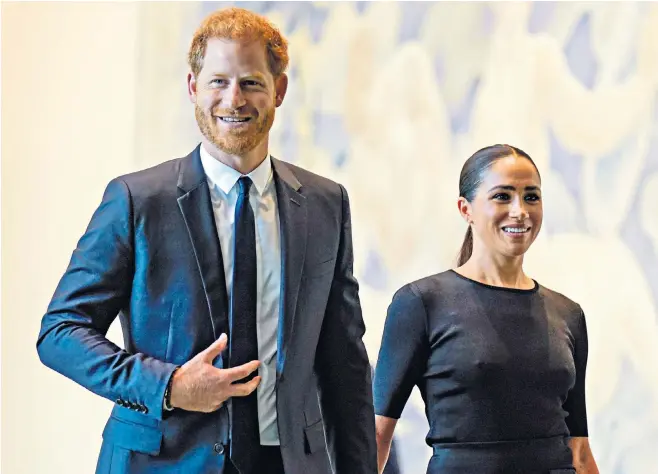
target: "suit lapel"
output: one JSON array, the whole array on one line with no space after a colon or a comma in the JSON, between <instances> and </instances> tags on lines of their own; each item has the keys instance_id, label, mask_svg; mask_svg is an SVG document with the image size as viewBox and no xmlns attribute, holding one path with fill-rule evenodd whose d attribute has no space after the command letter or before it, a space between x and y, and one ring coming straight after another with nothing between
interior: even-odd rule
<instances>
[{"instance_id":1,"label":"suit lapel","mask_svg":"<svg viewBox=\"0 0 658 474\"><path fill-rule=\"evenodd\" d=\"M208 304L213 332L215 341L223 331L228 334L228 302L223 262L221 252L207 180L200 160L199 145L193 152L181 161L178 183L179 193L178 204L186 224L196 259Z\"/></svg>"},{"instance_id":2,"label":"suit lapel","mask_svg":"<svg viewBox=\"0 0 658 474\"><path fill-rule=\"evenodd\" d=\"M279 160L272 158L277 195L278 207L280 222L282 270L281 289L281 305L278 336L277 377L283 372L287 354L293 332L299 288L306 250L307 232L307 220L306 197L299 193L301 185L287 165Z\"/></svg>"},{"instance_id":3,"label":"suit lapel","mask_svg":"<svg viewBox=\"0 0 658 474\"><path fill-rule=\"evenodd\" d=\"M199 146L193 152L181 161L178 183L180 193L178 204L187 227L207 299L215 340L223 332L229 332L228 315L228 300L223 263L206 176L200 160ZM293 331L298 296L307 243L307 220L306 197L299 192L301 185L287 165L279 160L272 158L280 222L282 271L281 288L281 303L279 315L277 370L277 378L283 371Z\"/></svg>"}]
</instances>

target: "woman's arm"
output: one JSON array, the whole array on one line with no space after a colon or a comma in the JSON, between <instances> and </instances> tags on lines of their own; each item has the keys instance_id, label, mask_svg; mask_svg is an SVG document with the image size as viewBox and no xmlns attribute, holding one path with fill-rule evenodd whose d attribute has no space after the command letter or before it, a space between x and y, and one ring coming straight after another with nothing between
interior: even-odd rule
<instances>
[{"instance_id":1,"label":"woman's arm","mask_svg":"<svg viewBox=\"0 0 658 474\"><path fill-rule=\"evenodd\" d=\"M377 362L374 373L373 388L378 471L381 474L389 457L394 430L413 388L422 378L429 356L429 339L427 333L427 314L421 296L412 283L398 290L389 306Z\"/></svg>"},{"instance_id":2,"label":"woman's arm","mask_svg":"<svg viewBox=\"0 0 658 474\"><path fill-rule=\"evenodd\" d=\"M576 469L577 474L600 474L597 466L587 437L574 437L570 439L569 444L573 454L573 464Z\"/></svg>"},{"instance_id":3,"label":"woman's arm","mask_svg":"<svg viewBox=\"0 0 658 474\"><path fill-rule=\"evenodd\" d=\"M571 435L569 443L573 454L573 464L578 474L600 474L589 445L588 432L585 386L587 360L588 356L588 341L586 320L581 307L575 324L574 325L573 332L575 340L574 357L576 372L576 378L574 386L569 393L563 407L568 414L566 424Z\"/></svg>"},{"instance_id":4,"label":"woman's arm","mask_svg":"<svg viewBox=\"0 0 658 474\"><path fill-rule=\"evenodd\" d=\"M398 420L394 418L384 417L386 416L376 415L376 431L377 453L378 474L382 474L389 456L392 441L395 428Z\"/></svg>"}]
</instances>

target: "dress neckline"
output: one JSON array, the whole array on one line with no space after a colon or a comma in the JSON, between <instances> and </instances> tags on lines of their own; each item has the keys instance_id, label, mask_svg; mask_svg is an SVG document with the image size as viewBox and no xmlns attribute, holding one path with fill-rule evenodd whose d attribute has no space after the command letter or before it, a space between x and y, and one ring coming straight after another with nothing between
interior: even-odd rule
<instances>
[{"instance_id":1,"label":"dress neckline","mask_svg":"<svg viewBox=\"0 0 658 474\"><path fill-rule=\"evenodd\" d=\"M526 294L533 293L537 292L539 288L539 284L536 280L532 279L534 283L534 287L529 289L514 288L506 287L491 285L469 278L459 273L453 269L448 270L458 277L464 280L472 283L476 285L481 286L493 290L503 291L515 293L519 293Z\"/></svg>"}]
</instances>

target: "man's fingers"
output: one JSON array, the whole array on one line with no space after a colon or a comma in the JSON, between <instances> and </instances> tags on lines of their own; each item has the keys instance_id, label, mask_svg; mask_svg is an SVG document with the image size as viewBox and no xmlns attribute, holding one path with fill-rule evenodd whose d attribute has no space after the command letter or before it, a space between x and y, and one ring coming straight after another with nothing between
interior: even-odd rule
<instances>
[{"instance_id":1,"label":"man's fingers","mask_svg":"<svg viewBox=\"0 0 658 474\"><path fill-rule=\"evenodd\" d=\"M246 383L240 384L232 384L230 388L230 396L236 396L240 397L249 395L255 390L259 384L261 380L261 376L257 376L253 378L253 379Z\"/></svg>"},{"instance_id":2,"label":"man's fingers","mask_svg":"<svg viewBox=\"0 0 658 474\"><path fill-rule=\"evenodd\" d=\"M221 334L221 336L207 348L203 351L200 354L203 359L209 363L213 364L212 363L216 357L220 355L222 351L226 348L227 344L227 338L226 334Z\"/></svg>"},{"instance_id":3,"label":"man's fingers","mask_svg":"<svg viewBox=\"0 0 658 474\"><path fill-rule=\"evenodd\" d=\"M259 367L260 363L259 361L255 360L239 366L227 369L222 369L224 372L224 374L230 382L232 382L243 379L253 372Z\"/></svg>"}]
</instances>

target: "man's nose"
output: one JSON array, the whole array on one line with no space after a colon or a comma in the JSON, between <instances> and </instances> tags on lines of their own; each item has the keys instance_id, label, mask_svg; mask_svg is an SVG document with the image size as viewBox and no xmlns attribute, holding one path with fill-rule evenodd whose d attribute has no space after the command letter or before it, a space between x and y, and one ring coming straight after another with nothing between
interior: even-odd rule
<instances>
[{"instance_id":1,"label":"man's nose","mask_svg":"<svg viewBox=\"0 0 658 474\"><path fill-rule=\"evenodd\" d=\"M232 83L225 91L225 95L224 102L226 107L233 109L237 109L245 105L246 101L241 87L239 83Z\"/></svg>"}]
</instances>

